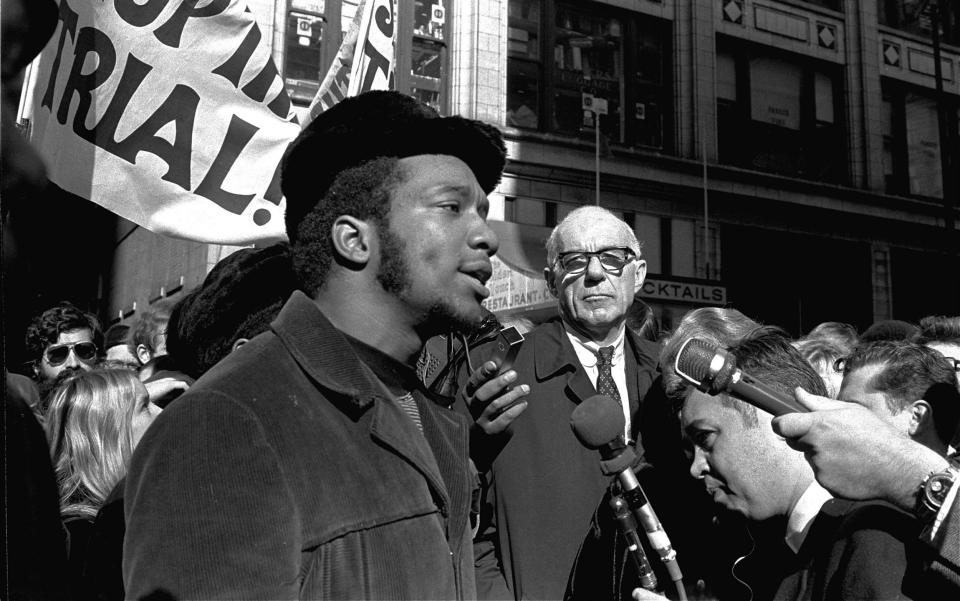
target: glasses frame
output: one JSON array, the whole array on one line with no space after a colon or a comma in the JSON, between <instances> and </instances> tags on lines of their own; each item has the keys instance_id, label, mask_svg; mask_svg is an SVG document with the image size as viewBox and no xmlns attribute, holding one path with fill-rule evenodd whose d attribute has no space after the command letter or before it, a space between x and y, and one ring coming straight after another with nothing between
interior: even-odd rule
<instances>
[{"instance_id":1,"label":"glasses frame","mask_svg":"<svg viewBox=\"0 0 960 601\"><path fill-rule=\"evenodd\" d=\"M602 270L607 273L616 274L620 273L629 263L637 259L638 255L629 247L609 247L594 251L574 251L559 253L556 260L556 265L560 267L566 274L573 275L578 275L586 272L589 267L592 258L596 257L600 263ZM600 259L600 255L612 251L623 251L626 255L624 262L621 266L613 269L608 269ZM563 264L564 258L572 255L584 255L587 260L582 269L572 270L567 269Z\"/></svg>"},{"instance_id":2,"label":"glasses frame","mask_svg":"<svg viewBox=\"0 0 960 601\"><path fill-rule=\"evenodd\" d=\"M64 364L68 359L70 354L73 353L77 360L85 364L90 364L95 361L99 350L96 344L92 341L76 341L78 342L51 345L44 350L43 354L43 358L51 367L58 367ZM94 348L91 357L85 360L74 348L81 345L90 345ZM67 351L62 360L58 361L53 361L50 356L51 351L52 352L66 347Z\"/></svg>"}]
</instances>

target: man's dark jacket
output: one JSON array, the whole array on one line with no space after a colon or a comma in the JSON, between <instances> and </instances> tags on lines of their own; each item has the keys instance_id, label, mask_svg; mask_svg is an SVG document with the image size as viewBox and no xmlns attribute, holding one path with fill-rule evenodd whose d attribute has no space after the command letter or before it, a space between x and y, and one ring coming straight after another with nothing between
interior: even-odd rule
<instances>
[{"instance_id":1,"label":"man's dark jacket","mask_svg":"<svg viewBox=\"0 0 960 601\"><path fill-rule=\"evenodd\" d=\"M929 579L922 577L931 554L919 541L920 525L912 516L886 503L878 501L858 502L835 499L826 503L815 519L796 559L798 568L784 579L776 595L776 599L812 601L834 599L944 599L954 596Z\"/></svg>"},{"instance_id":2,"label":"man's dark jacket","mask_svg":"<svg viewBox=\"0 0 960 601\"><path fill-rule=\"evenodd\" d=\"M539 326L527 334L514 364L519 382L530 385L527 409L511 426L487 476L485 523L476 544L478 595L487 599L561 599L577 552L590 525L591 518L611 479L601 473L599 453L582 446L573 435L570 425L571 414L576 406L598 392L581 366L560 319L555 319ZM625 342L626 372L631 413L637 417L640 402L655 379L658 349L655 344L636 336L628 328ZM478 366L490 348L478 351L474 365ZM634 417L633 424L635 431L639 420Z\"/></svg>"},{"instance_id":3,"label":"man's dark jacket","mask_svg":"<svg viewBox=\"0 0 960 601\"><path fill-rule=\"evenodd\" d=\"M298 292L290 298L269 330L231 354L159 415L135 451L125 490L126 538L122 565L127 598L138 598L160 589L179 599L465 599L476 597L468 516L474 481L468 466L468 426L464 417L418 398L423 434L309 298Z\"/></svg>"}]
</instances>

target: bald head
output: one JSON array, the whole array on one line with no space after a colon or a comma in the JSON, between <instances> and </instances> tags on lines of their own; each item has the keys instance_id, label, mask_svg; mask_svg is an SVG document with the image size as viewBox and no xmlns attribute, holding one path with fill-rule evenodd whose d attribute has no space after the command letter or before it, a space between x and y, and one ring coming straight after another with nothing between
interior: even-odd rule
<instances>
[{"instance_id":1,"label":"bald head","mask_svg":"<svg viewBox=\"0 0 960 601\"><path fill-rule=\"evenodd\" d=\"M603 231L614 235L625 246L634 251L637 257L641 256L641 248L635 234L628 224L607 209L595 206L583 206L569 213L553 230L546 243L547 259L548 267L552 267L556 261L558 255L564 251L564 241L570 239L573 233L590 231L595 232Z\"/></svg>"},{"instance_id":2,"label":"bald head","mask_svg":"<svg viewBox=\"0 0 960 601\"><path fill-rule=\"evenodd\" d=\"M558 300L558 309L566 327L588 340L604 346L614 342L623 330L627 313L643 283L646 272L646 263L640 257L640 246L631 228L609 210L591 206L580 208L570 213L553 231L547 242L548 265L543 272L549 290ZM568 253L571 259L579 256L579 260L562 265L558 258Z\"/></svg>"}]
</instances>

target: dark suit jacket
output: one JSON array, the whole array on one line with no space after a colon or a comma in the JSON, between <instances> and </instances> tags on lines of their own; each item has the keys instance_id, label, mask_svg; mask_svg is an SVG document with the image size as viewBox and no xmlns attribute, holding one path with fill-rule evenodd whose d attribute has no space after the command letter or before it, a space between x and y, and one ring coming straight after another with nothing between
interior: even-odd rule
<instances>
[{"instance_id":1,"label":"dark suit jacket","mask_svg":"<svg viewBox=\"0 0 960 601\"><path fill-rule=\"evenodd\" d=\"M498 599L559 599L563 596L571 566L590 523L591 517L611 480L600 471L599 454L582 446L575 438L570 427L571 412L579 403L598 393L583 370L559 318L538 326L527 335L514 364L519 382L531 385L527 409L511 426L488 474L484 520L476 546L478 591L479 598ZM627 380L632 415L637 416L641 400L655 379L658 349L655 344L637 337L628 329L626 334ZM475 355L481 361L489 356L490 348L482 348ZM640 425L634 416L633 425L635 432Z\"/></svg>"},{"instance_id":2,"label":"dark suit jacket","mask_svg":"<svg viewBox=\"0 0 960 601\"><path fill-rule=\"evenodd\" d=\"M835 499L826 503L816 518L797 556L797 569L784 579L776 595L776 599L795 600L861 599L948 599L951 595L943 590L934 590L929 580L922 577L929 552L918 540L920 525L912 516L886 503L878 501L857 502Z\"/></svg>"}]
</instances>

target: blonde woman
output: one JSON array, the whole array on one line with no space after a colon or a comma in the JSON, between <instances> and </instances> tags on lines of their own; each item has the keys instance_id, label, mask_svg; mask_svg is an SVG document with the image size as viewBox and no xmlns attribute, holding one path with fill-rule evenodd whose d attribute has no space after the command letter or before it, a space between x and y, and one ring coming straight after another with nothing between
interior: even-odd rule
<instances>
[{"instance_id":1,"label":"blonde woman","mask_svg":"<svg viewBox=\"0 0 960 601\"><path fill-rule=\"evenodd\" d=\"M99 510L126 474L132 453L142 434L161 410L149 400L147 390L133 371L122 369L100 369L80 373L67 379L51 393L46 422L46 431L59 490L61 518L69 535L69 558L72 585L79 588L87 551L87 543ZM119 542L122 546L122 524Z\"/></svg>"}]
</instances>

